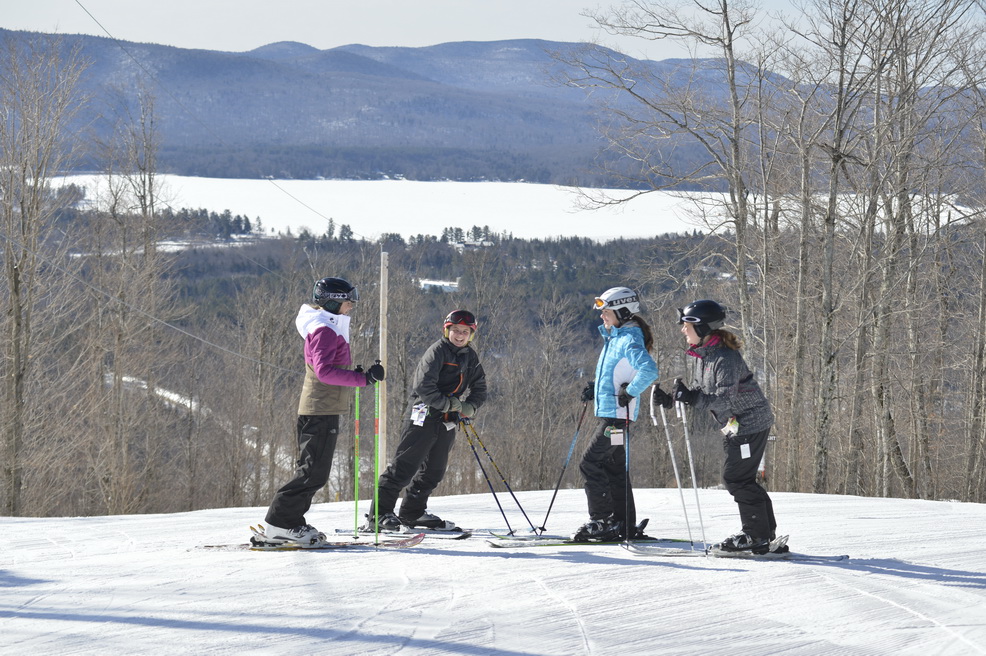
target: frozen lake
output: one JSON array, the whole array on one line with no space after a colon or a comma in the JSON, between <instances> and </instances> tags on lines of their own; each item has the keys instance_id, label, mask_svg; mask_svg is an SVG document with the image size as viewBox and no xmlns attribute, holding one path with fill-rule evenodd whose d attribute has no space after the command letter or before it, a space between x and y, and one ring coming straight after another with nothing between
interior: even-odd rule
<instances>
[{"instance_id":1,"label":"frozen lake","mask_svg":"<svg viewBox=\"0 0 986 656\"><path fill-rule=\"evenodd\" d=\"M306 230L323 235L331 218L337 227L348 224L357 237L373 240L386 233L398 233L406 238L418 234L440 236L445 228L489 227L496 234L508 233L518 238L584 237L602 241L620 238L647 238L663 234L707 229L692 217L694 207L689 201L666 192L651 192L622 205L583 210L584 200L576 188L520 183L482 182L420 182L401 180L365 181L335 180L267 180L225 179L162 175L161 201L172 208L206 209L217 212L227 210L254 220L259 217L266 235ZM102 175L75 175L60 179L87 187L89 199L96 199L107 183ZM591 194L623 199L629 192L609 190L587 190Z\"/></svg>"}]
</instances>

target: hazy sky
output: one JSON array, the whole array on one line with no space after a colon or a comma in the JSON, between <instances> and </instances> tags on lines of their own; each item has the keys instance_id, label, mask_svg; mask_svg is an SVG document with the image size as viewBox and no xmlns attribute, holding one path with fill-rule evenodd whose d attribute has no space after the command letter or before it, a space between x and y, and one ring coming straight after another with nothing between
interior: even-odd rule
<instances>
[{"instance_id":1,"label":"hazy sky","mask_svg":"<svg viewBox=\"0 0 986 656\"><path fill-rule=\"evenodd\" d=\"M605 10L620 3L614 0L180 0L0 0L0 28L67 34L82 33L135 41L214 50L244 51L277 41L297 41L322 49L355 43L376 46L423 46L452 41L486 41L521 38L534 38L561 41L595 40L636 57L659 59L688 55L665 44L639 39L619 40L600 31L592 20L581 15L585 11ZM781 4L779 0L769 1L765 4Z\"/></svg>"}]
</instances>

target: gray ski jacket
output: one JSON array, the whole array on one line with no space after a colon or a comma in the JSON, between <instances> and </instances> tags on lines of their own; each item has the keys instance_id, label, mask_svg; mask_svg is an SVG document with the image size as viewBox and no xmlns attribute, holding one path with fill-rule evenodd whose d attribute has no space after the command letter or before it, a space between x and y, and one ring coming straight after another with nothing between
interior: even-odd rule
<instances>
[{"instance_id":1,"label":"gray ski jacket","mask_svg":"<svg viewBox=\"0 0 986 656\"><path fill-rule=\"evenodd\" d=\"M728 347L714 334L707 344L690 349L687 354L695 359L691 364L691 388L700 392L692 405L697 410L708 410L721 430L733 417L739 424L737 435L756 433L769 429L773 425L774 417L770 405L739 351Z\"/></svg>"}]
</instances>

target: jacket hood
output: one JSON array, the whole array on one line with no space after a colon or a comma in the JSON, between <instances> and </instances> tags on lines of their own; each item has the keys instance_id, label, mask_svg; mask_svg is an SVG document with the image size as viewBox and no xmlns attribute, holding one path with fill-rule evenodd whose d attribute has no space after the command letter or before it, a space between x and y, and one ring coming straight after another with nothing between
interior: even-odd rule
<instances>
[{"instance_id":1,"label":"jacket hood","mask_svg":"<svg viewBox=\"0 0 986 656\"><path fill-rule=\"evenodd\" d=\"M306 338L317 329L323 327L329 327L338 333L348 337L351 318L347 315L333 314L321 308L316 308L306 304L302 305L296 318L296 327L302 338Z\"/></svg>"}]
</instances>

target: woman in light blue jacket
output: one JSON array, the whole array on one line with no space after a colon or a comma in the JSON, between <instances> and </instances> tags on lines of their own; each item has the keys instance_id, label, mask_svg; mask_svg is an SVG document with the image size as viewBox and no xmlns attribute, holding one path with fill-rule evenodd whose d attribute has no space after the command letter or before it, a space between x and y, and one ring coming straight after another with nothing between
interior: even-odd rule
<instances>
[{"instance_id":1,"label":"woman in light blue jacket","mask_svg":"<svg viewBox=\"0 0 986 656\"><path fill-rule=\"evenodd\" d=\"M594 400L594 413L598 420L594 434L581 460L580 470L584 478L590 519L573 536L574 540L601 541L635 537L636 527L635 510L624 443L629 424L636 420L639 408L638 397L658 378L658 369L649 352L653 344L650 326L639 316L640 304L638 294L627 287L613 287L597 297L593 306L601 312L602 324L599 329L605 343L596 365L595 381L587 385L582 395L583 402Z\"/></svg>"}]
</instances>

